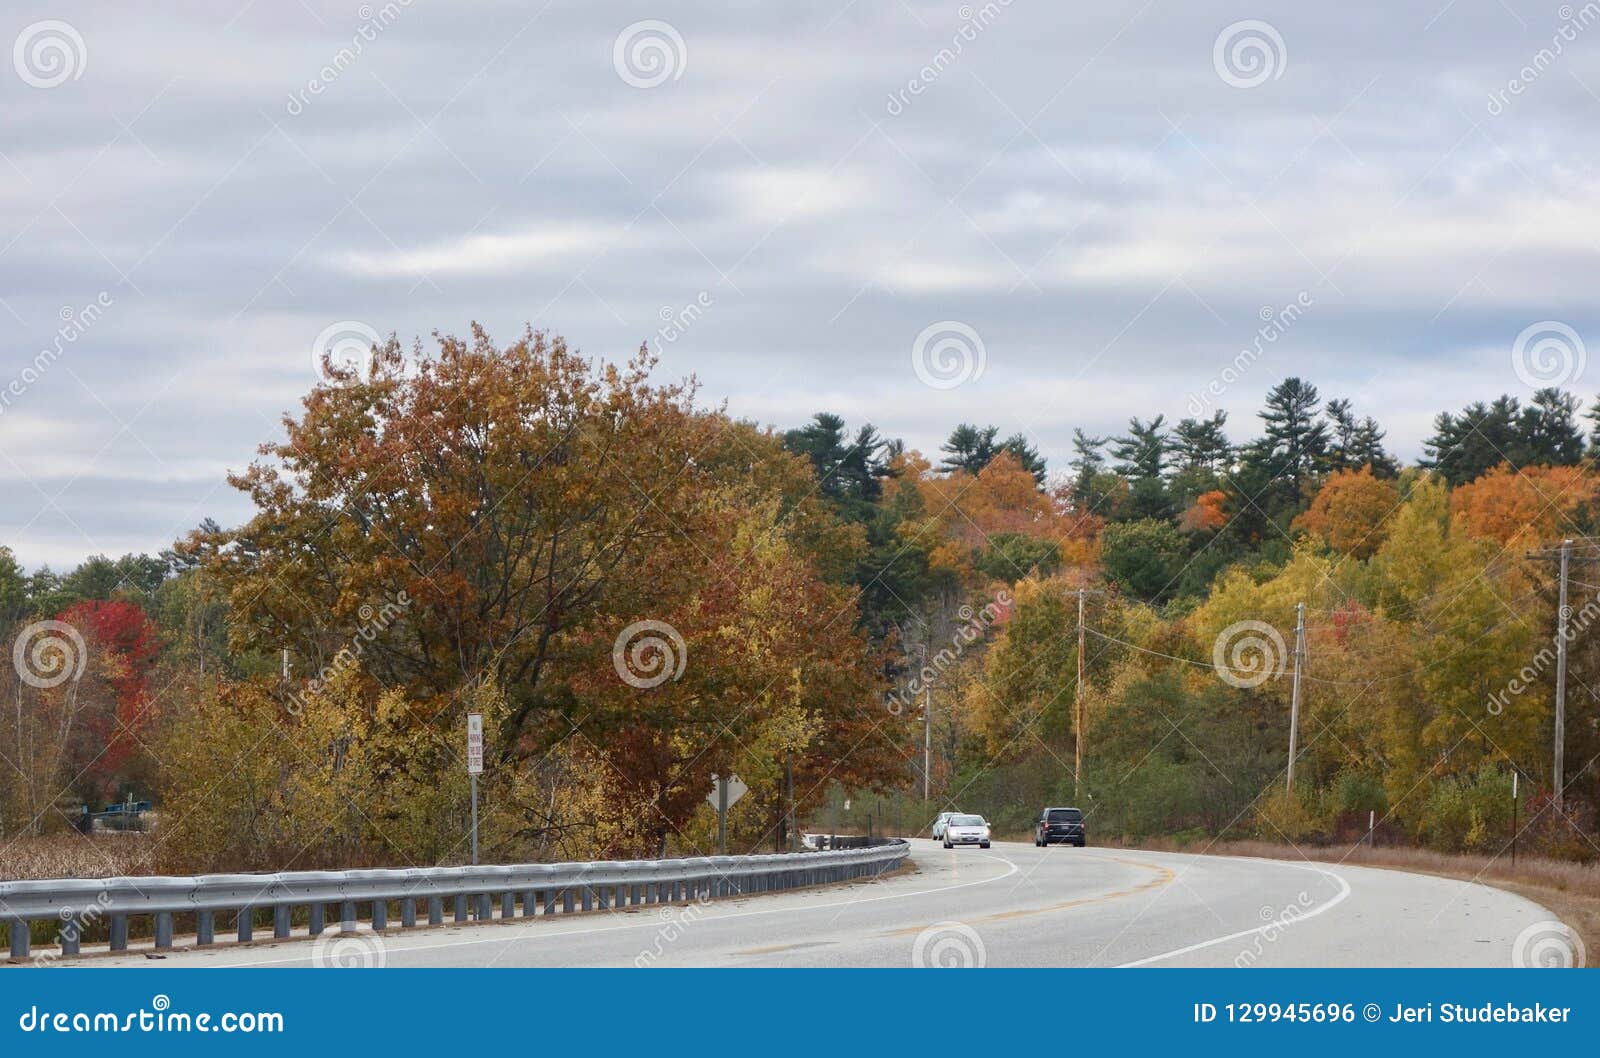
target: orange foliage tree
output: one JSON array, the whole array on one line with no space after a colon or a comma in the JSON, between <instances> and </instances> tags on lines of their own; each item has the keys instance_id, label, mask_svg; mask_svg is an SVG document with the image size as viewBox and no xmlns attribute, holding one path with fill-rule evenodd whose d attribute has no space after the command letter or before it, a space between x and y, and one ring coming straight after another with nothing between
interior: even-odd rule
<instances>
[{"instance_id":1,"label":"orange foliage tree","mask_svg":"<svg viewBox=\"0 0 1600 1058\"><path fill-rule=\"evenodd\" d=\"M1336 471L1329 476L1306 511L1295 519L1294 524L1325 539L1333 550L1359 558L1368 558L1377 551L1387 537L1388 523L1399 502L1399 495L1394 483L1375 476L1369 466L1358 470Z\"/></svg>"},{"instance_id":2,"label":"orange foliage tree","mask_svg":"<svg viewBox=\"0 0 1600 1058\"><path fill-rule=\"evenodd\" d=\"M1503 464L1451 493L1451 510L1472 536L1491 538L1505 545L1515 538L1529 543L1554 540L1583 533L1591 520L1600 481L1592 470L1576 466L1531 466L1516 468Z\"/></svg>"}]
</instances>

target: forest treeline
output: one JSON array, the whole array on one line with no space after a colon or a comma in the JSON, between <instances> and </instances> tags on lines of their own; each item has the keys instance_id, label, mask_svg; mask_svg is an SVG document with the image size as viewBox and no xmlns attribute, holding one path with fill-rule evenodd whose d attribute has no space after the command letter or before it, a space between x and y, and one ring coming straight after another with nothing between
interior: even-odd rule
<instances>
[{"instance_id":1,"label":"forest treeline","mask_svg":"<svg viewBox=\"0 0 1600 1058\"><path fill-rule=\"evenodd\" d=\"M704 851L711 845L710 777L734 771L752 790L732 813L735 844L780 847L829 800L866 790L908 801L922 793L924 705L932 703L931 797L1019 828L1041 803L1081 803L1098 835L1353 840L1375 818L1385 839L1494 853L1509 842L1515 772L1526 846L1583 860L1595 855L1600 664L1595 534L1599 414L1556 388L1441 413L1417 465L1395 458L1377 421L1295 377L1274 386L1254 419L1134 417L1112 437L1076 431L1068 458L1053 466L1030 435L964 422L931 454L829 413L782 431L702 406L694 384L656 381L648 352L619 363L589 360L543 332L501 346L478 330L406 348L392 338L359 375L333 368L252 465L229 478L256 510L243 526L203 524L157 556L93 557L66 574L24 570L0 547L0 616L9 630L0 821L6 835L68 829L80 809L132 796L157 802L159 865L176 870L460 862L466 853L465 713L485 715L484 857L499 860ZM1575 538L1564 813L1552 808L1554 569L1543 549ZM1286 793L1289 669L1297 604L1307 607L1296 786ZM1085 593L1084 777L1073 781L1079 590Z\"/></svg>"}]
</instances>

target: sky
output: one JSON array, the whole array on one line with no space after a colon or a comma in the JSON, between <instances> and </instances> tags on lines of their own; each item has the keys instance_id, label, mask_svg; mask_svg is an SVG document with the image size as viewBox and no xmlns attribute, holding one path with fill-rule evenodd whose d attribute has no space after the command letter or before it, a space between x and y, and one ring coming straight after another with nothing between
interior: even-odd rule
<instances>
[{"instance_id":1,"label":"sky","mask_svg":"<svg viewBox=\"0 0 1600 1058\"><path fill-rule=\"evenodd\" d=\"M1061 469L1075 428L1115 434L1130 417L1227 409L1235 441L1254 435L1262 394L1293 374L1379 418L1399 455L1415 460L1437 411L1555 383L1593 399L1600 366L1587 369L1600 208L1593 169L1600 142L1600 7L1517 0L1337 3L818 2L778 5L437 0L180 0L166 4L9 0L0 13L0 535L25 566L69 567L93 553L157 552L205 517L236 525L251 513L224 476L247 465L317 379L315 349L346 358L372 335L465 332L474 320L505 341L528 325L557 332L588 355L619 360L649 341L663 380L696 375L706 402L781 428L828 409L929 452L961 420L1026 434Z\"/></svg>"}]
</instances>

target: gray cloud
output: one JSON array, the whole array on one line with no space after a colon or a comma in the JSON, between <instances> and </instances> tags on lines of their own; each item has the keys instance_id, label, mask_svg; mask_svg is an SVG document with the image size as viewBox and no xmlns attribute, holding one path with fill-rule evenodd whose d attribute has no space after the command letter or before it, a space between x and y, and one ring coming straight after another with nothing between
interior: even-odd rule
<instances>
[{"instance_id":1,"label":"gray cloud","mask_svg":"<svg viewBox=\"0 0 1600 1058\"><path fill-rule=\"evenodd\" d=\"M1525 387L1510 367L1510 343L1529 322L1552 318L1600 335L1588 298L1597 214L1591 128L1600 111L1600 10L1545 60L1564 18L1551 4L1490 0L1405 9L1369 1L1316 10L1281 2L1128 5L844 3L753 10L698 3L307 2L303 4L167 4L160 13L107 2L12 4L0 19L0 46L47 19L68 21L84 42L80 76L40 89L0 63L0 323L7 385L56 342L61 313L108 293L113 305L0 408L0 537L28 564L68 565L93 551L156 550L205 515L234 522L248 513L222 476L244 465L313 381L309 346L326 326L351 319L407 337L481 321L502 337L529 323L558 330L590 354L624 356L702 294L710 303L676 341L656 341L667 374L693 373L737 414L787 426L828 407L927 449L963 418L1029 431L1060 466L1074 426L1109 433L1133 413L1177 415L1255 336L1261 312L1309 295L1306 313L1217 399L1244 434L1265 389L1297 373L1381 418L1403 455L1416 456L1434 411ZM964 321L983 337L984 375L947 391L925 387L911 368L912 340L936 320ZM612 66L617 34L645 17L670 23L684 42L680 75L650 89L630 87ZM1285 44L1278 75L1253 88L1230 87L1212 64L1217 35L1243 18L1270 22Z\"/></svg>"}]
</instances>

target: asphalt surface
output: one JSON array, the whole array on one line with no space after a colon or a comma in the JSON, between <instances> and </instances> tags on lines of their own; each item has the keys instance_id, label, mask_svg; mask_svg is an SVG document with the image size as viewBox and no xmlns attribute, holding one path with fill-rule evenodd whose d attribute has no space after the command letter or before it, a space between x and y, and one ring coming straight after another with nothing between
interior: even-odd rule
<instances>
[{"instance_id":1,"label":"asphalt surface","mask_svg":"<svg viewBox=\"0 0 1600 1058\"><path fill-rule=\"evenodd\" d=\"M1510 966L1519 933L1555 917L1529 900L1488 887L1436 877L1328 864L1010 843L946 851L932 841L916 840L912 868L885 880L713 902L467 925L346 935L177 951L158 961L139 956L89 959L81 965L162 967L355 965L472 967L685 966L788 966L821 967L968 965L1032 967L1081 966L1261 966L1265 967Z\"/></svg>"}]
</instances>

